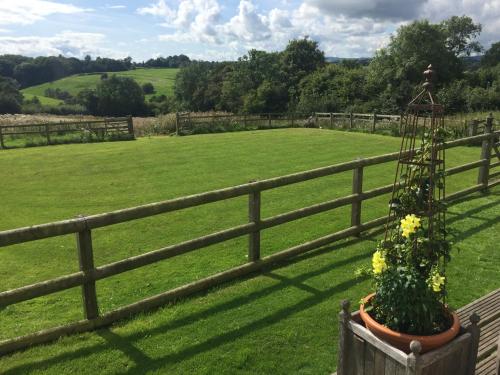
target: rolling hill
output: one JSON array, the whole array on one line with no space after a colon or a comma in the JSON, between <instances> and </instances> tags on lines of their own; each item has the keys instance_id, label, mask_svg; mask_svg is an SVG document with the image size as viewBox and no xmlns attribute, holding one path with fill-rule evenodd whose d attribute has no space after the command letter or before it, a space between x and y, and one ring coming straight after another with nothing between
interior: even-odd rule
<instances>
[{"instance_id":1,"label":"rolling hill","mask_svg":"<svg viewBox=\"0 0 500 375\"><path fill-rule=\"evenodd\" d=\"M99 81L102 73L93 73L89 74L79 74L63 78L59 80L25 88L21 91L26 99L30 99L37 95L42 104L53 106L62 103L61 100L50 98L45 96L45 91L49 88L55 89L58 88L61 90L66 91L75 96L82 90L95 88ZM108 75L117 74L115 75L130 77L134 79L141 85L145 83L150 82L154 85L155 91L154 95L172 95L175 77L179 69L175 68L140 68L140 69L118 72L108 72ZM146 95L147 100L152 95Z\"/></svg>"}]
</instances>

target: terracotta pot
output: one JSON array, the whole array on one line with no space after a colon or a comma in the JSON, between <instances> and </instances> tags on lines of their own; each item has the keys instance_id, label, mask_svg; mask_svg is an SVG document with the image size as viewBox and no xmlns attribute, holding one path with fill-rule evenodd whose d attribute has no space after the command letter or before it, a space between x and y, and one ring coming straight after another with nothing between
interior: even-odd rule
<instances>
[{"instance_id":1,"label":"terracotta pot","mask_svg":"<svg viewBox=\"0 0 500 375\"><path fill-rule=\"evenodd\" d=\"M399 333L388 328L374 320L364 309L364 303L360 307L360 316L365 324L366 328L370 330L374 335L395 347L407 353L410 353L410 341L417 340L421 343L422 349L421 353L427 352L442 346L454 339L460 331L460 322L456 313L452 312L451 313L453 320L452 326L446 331L438 334L422 336ZM375 293L374 293L364 298L365 303L369 302L374 297Z\"/></svg>"}]
</instances>

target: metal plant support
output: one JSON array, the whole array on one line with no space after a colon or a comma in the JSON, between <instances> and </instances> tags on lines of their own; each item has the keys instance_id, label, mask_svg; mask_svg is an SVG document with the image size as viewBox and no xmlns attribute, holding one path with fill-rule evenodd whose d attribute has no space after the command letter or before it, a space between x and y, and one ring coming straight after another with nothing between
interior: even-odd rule
<instances>
[{"instance_id":1,"label":"metal plant support","mask_svg":"<svg viewBox=\"0 0 500 375\"><path fill-rule=\"evenodd\" d=\"M445 172L444 127L443 106L436 103L432 92L433 86L432 80L434 72L430 64L424 74L423 90L409 103L403 118L403 130L401 146L385 232L385 241L391 242L400 235L398 225L400 220L410 213L416 213L422 217L426 217L428 221L426 230L430 249L435 241L445 240L446 233L444 200L445 196ZM445 259L441 266L444 272Z\"/></svg>"}]
</instances>

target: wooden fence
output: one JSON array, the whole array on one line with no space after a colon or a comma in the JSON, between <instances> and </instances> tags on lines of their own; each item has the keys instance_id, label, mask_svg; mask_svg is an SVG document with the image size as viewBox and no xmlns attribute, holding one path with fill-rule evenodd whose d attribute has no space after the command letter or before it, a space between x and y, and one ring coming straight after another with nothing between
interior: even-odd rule
<instances>
[{"instance_id":1,"label":"wooden fence","mask_svg":"<svg viewBox=\"0 0 500 375\"><path fill-rule=\"evenodd\" d=\"M176 113L176 135L188 135L200 133L225 132L243 130L306 127L325 128L343 130L354 130L373 133L378 132L384 132L399 136L402 129L403 115L395 115L371 113L335 112L297 113L268 113L240 115L228 114L199 115L189 112ZM455 122L448 127L454 139L482 134L486 120L474 120Z\"/></svg>"},{"instance_id":2,"label":"wooden fence","mask_svg":"<svg viewBox=\"0 0 500 375\"><path fill-rule=\"evenodd\" d=\"M397 134L401 133L403 122L403 116L399 115L393 115L379 114L375 113L371 114L355 113L349 112L347 113L314 113L314 120L317 127L340 128L352 130L357 129L367 130L373 133L382 126L385 128L393 129L397 129Z\"/></svg>"},{"instance_id":3,"label":"wooden fence","mask_svg":"<svg viewBox=\"0 0 500 375\"><path fill-rule=\"evenodd\" d=\"M124 138L122 137L134 138L134 132L132 117L125 117L123 118L111 118L100 120L81 121L37 124L22 124L0 125L0 148L4 149L8 147L7 140L13 141L20 138L32 137L36 137L44 139L46 145L61 143L56 137L75 133L81 136L93 136L98 140L104 140L108 138Z\"/></svg>"},{"instance_id":4,"label":"wooden fence","mask_svg":"<svg viewBox=\"0 0 500 375\"><path fill-rule=\"evenodd\" d=\"M311 114L295 113L275 113L243 114L240 115L230 114L196 115L196 113L186 112L176 113L176 135L188 135L200 133L225 132L243 130L266 129L314 126Z\"/></svg>"},{"instance_id":5,"label":"wooden fence","mask_svg":"<svg viewBox=\"0 0 500 375\"><path fill-rule=\"evenodd\" d=\"M80 271L49 280L6 291L0 293L0 307L14 304L78 286L82 287L84 319L73 323L6 340L0 342L0 354L9 352L32 345L49 341L68 334L84 332L105 326L138 312L153 308L228 281L260 270L264 267L371 229L379 227L387 221L385 216L367 222L361 223L362 202L392 192L392 184L368 190L363 190L363 170L368 167L398 160L399 152L361 159L320 168L203 193L111 212L0 232L0 247L75 233ZM92 230L111 225L233 198L248 195L248 222L231 228L101 266L94 266L93 255ZM248 263L230 269L122 307L100 315L95 285L96 281L241 236L248 236ZM339 198L265 218L261 218L261 192L351 170L353 171L352 194ZM351 226L345 229L264 257L260 255L260 235L263 230L306 217L338 208L343 206L351 206ZM492 132L492 118L486 128L485 134L447 142L442 146L447 149L471 144L478 141L482 142L480 160L447 169L447 175L453 175L472 169L479 168L477 184L449 195L446 200L452 200L479 191L484 191L500 184L499 173L490 171L500 165L499 161L490 162L500 131ZM500 154L493 155L500 160Z\"/></svg>"}]
</instances>

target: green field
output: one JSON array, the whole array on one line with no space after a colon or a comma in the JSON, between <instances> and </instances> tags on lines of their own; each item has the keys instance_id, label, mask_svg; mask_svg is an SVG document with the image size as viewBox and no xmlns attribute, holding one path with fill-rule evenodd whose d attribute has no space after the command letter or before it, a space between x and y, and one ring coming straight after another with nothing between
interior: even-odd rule
<instances>
[{"instance_id":1,"label":"green field","mask_svg":"<svg viewBox=\"0 0 500 375\"><path fill-rule=\"evenodd\" d=\"M254 277L231 283L149 313L139 315L105 330L63 338L56 342L0 358L0 373L11 374L122 374L290 374L328 374L335 370L337 343L337 315L340 299L349 298L355 302L371 291L370 281L354 277L355 269L368 264L380 232L363 238L347 240L315 251ZM93 143L0 151L0 169L3 182L0 197L4 214L0 216L0 230L69 218L79 214L93 214L234 185L398 150L400 139L385 136L312 129L287 129L179 137L140 138L132 142ZM500 188L487 195L475 195L450 207L448 215L452 240L456 243L453 260L448 268L450 304L457 307L499 287L500 253L495 250L500 240ZM247 222L247 197L230 200L117 225L93 231L95 263L101 265ZM97 282L100 311L104 312L246 262L247 238L239 238ZM3 291L76 271L78 266L74 235L0 248L0 272ZM0 309L0 340L82 318L80 288L70 290ZM337 175L263 192L261 214L267 217L351 193L352 172ZM263 256L346 227L350 223L349 208L345 207L264 231L261 238ZM364 190L392 183L395 163L365 168ZM477 146L450 149L446 159L449 167L477 160L481 151ZM363 203L363 222L386 214L388 196ZM448 178L448 193L476 183L477 170Z\"/></svg>"},{"instance_id":2,"label":"green field","mask_svg":"<svg viewBox=\"0 0 500 375\"><path fill-rule=\"evenodd\" d=\"M59 80L30 87L21 90L26 99L30 99L34 96L38 97L42 104L53 106L63 102L61 100L45 97L45 91L49 88L55 89L58 88L64 91L67 91L74 96L84 89L94 89L100 80L101 73L93 73L91 74L79 74L63 78ZM130 77L134 79L141 85L145 83L150 82L154 85L155 91L154 95L165 95L169 96L173 95L173 88L176 75L179 69L175 68L140 68L134 70L119 72L109 72L108 75L117 74L115 75ZM151 95L147 95L146 98L150 97Z\"/></svg>"}]
</instances>

